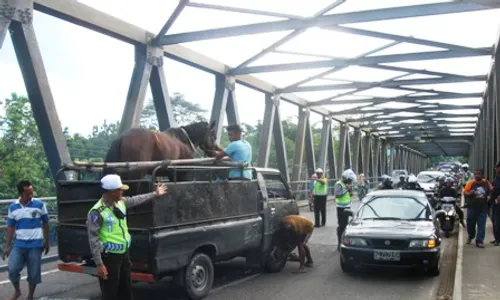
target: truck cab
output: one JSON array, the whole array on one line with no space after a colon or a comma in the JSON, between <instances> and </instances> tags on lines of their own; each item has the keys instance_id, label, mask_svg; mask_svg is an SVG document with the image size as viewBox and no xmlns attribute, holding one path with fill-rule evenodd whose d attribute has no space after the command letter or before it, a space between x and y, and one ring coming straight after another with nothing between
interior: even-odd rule
<instances>
[{"instance_id":1,"label":"truck cab","mask_svg":"<svg viewBox=\"0 0 500 300\"><path fill-rule=\"evenodd\" d=\"M155 172L151 178L131 181L121 180L126 184L136 187L140 186L138 194L152 191L156 182L166 182L168 189L167 194L153 199L140 206L127 210L127 220L132 242L129 252L132 261L133 281L156 282L167 276L172 277L182 286L191 299L201 299L209 294L213 281L215 263L243 256L249 264L259 264L266 272L280 272L286 264L286 257L274 255L275 249L280 248L279 226L282 217L300 213L297 204L284 177L276 169L252 168L253 180L220 180L219 176L230 168L218 166L183 165L182 167L168 167L205 175L190 181L179 182L165 181L154 176ZM96 178L91 180L57 181L57 203L59 216L58 231L59 257L64 262L58 266L61 271L84 273L96 276L96 268L90 251L86 226L86 218L91 207L101 198L100 175L96 174ZM205 276L206 284L198 286L190 276L196 276L197 270Z\"/></svg>"}]
</instances>

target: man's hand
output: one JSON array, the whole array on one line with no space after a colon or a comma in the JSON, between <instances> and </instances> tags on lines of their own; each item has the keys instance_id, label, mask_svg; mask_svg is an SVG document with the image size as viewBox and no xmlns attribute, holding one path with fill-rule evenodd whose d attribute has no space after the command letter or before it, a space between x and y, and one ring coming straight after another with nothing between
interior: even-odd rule
<instances>
[{"instance_id":1,"label":"man's hand","mask_svg":"<svg viewBox=\"0 0 500 300\"><path fill-rule=\"evenodd\" d=\"M100 264L97 266L97 270L98 276L104 280L107 280L108 278L108 272L106 266L104 264Z\"/></svg>"},{"instance_id":2,"label":"man's hand","mask_svg":"<svg viewBox=\"0 0 500 300\"><path fill-rule=\"evenodd\" d=\"M47 255L49 253L50 249L50 245L49 241L45 241L43 246L44 250L44 255Z\"/></svg>"},{"instance_id":3,"label":"man's hand","mask_svg":"<svg viewBox=\"0 0 500 300\"><path fill-rule=\"evenodd\" d=\"M10 246L6 246L6 248L5 248L3 253L2 258L4 261L7 259L10 254L11 250L11 247Z\"/></svg>"},{"instance_id":4,"label":"man's hand","mask_svg":"<svg viewBox=\"0 0 500 300\"><path fill-rule=\"evenodd\" d=\"M160 196L167 193L168 189L167 185L166 184L156 185L156 191L155 189L156 196Z\"/></svg>"}]
</instances>

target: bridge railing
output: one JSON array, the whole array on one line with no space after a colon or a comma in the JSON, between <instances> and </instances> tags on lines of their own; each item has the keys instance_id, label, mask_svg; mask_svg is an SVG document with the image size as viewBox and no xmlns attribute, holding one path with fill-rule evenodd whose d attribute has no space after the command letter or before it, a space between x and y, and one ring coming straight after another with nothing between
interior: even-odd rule
<instances>
[{"instance_id":1,"label":"bridge railing","mask_svg":"<svg viewBox=\"0 0 500 300\"><path fill-rule=\"evenodd\" d=\"M302 180L298 181L294 181L288 182L292 188L292 192L296 199L307 199L309 193L312 189L313 181L311 180ZM328 195L334 195L334 184L340 179L328 179ZM365 177L369 182L368 189L372 189L376 187L378 183L379 177L370 177L372 178ZM358 189L358 183L355 183L354 186L355 191L359 190Z\"/></svg>"}]
</instances>

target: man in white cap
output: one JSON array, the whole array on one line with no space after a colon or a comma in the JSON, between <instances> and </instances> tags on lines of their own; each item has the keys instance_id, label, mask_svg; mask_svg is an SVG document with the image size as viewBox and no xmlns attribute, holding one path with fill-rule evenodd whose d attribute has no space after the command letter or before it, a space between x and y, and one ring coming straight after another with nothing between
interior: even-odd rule
<instances>
[{"instance_id":1,"label":"man in white cap","mask_svg":"<svg viewBox=\"0 0 500 300\"><path fill-rule=\"evenodd\" d=\"M101 288L101 299L106 300L132 300L131 283L131 263L128 250L131 244L131 237L128 231L127 221L126 217L127 213L127 209L142 204L156 196L161 196L167 192L167 186L163 184L157 186L154 192L139 195L132 197L123 197L123 191L128 190L129 186L122 183L120 176L113 174L104 176L101 180L101 185L104 191L102 198L89 210L87 224L88 228L89 244L94 261L97 266L97 271Z\"/></svg>"},{"instance_id":2,"label":"man in white cap","mask_svg":"<svg viewBox=\"0 0 500 300\"><path fill-rule=\"evenodd\" d=\"M320 227L326 225L326 205L328 190L327 178L325 177L322 169L318 168L315 172L317 177L314 182L313 192L314 202L315 227ZM321 214L321 224L320 221L320 212Z\"/></svg>"}]
</instances>

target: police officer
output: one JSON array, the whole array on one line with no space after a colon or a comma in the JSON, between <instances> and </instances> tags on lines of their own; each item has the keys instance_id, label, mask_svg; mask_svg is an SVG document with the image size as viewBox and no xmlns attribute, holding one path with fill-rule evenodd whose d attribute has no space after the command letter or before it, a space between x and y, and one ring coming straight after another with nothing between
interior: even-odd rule
<instances>
[{"instance_id":1,"label":"police officer","mask_svg":"<svg viewBox=\"0 0 500 300\"><path fill-rule=\"evenodd\" d=\"M131 287L131 263L128 250L131 244L131 237L128 231L127 221L126 217L127 213L127 209L142 204L156 196L165 194L168 187L164 184L157 186L155 192L139 195L132 197L123 197L123 191L129 189L129 185L124 185L118 175L111 174L104 176L101 180L101 185L104 191L102 198L89 210L87 223L88 229L89 243L93 258L97 268L101 290L101 299L106 300L128 300L132 299Z\"/></svg>"},{"instance_id":2,"label":"police officer","mask_svg":"<svg viewBox=\"0 0 500 300\"><path fill-rule=\"evenodd\" d=\"M345 209L349 209L351 206L351 198L353 194L352 187L352 183L356 180L356 176L351 169L346 169L342 175L342 179L335 183L335 198L337 210L337 215L338 225L337 229L338 245L337 249L340 250L340 245L341 237L348 223L348 216L344 214Z\"/></svg>"},{"instance_id":3,"label":"police officer","mask_svg":"<svg viewBox=\"0 0 500 300\"><path fill-rule=\"evenodd\" d=\"M316 180L315 178L313 189L314 205L315 227L320 227L326 225L326 204L328 192L328 186L327 179L324 175L323 169L319 168L315 170L317 176ZM320 213L321 215L321 224L320 221Z\"/></svg>"}]
</instances>

